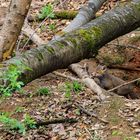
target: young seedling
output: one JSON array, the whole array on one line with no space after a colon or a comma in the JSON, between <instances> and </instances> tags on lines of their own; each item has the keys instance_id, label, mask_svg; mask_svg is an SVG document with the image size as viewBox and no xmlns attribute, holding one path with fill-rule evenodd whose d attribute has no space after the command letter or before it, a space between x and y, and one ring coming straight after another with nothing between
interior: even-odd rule
<instances>
[{"instance_id":1,"label":"young seedling","mask_svg":"<svg viewBox=\"0 0 140 140\"><path fill-rule=\"evenodd\" d=\"M79 83L76 81L75 81L72 83L67 82L69 83L65 83L65 98L68 98L66 99L71 100L72 97L71 94L73 92L77 93L83 90L83 86Z\"/></svg>"},{"instance_id":2,"label":"young seedling","mask_svg":"<svg viewBox=\"0 0 140 140\"><path fill-rule=\"evenodd\" d=\"M23 120L24 125L28 128L32 128L30 129L36 128L36 122L31 116L26 114L24 118L24 122Z\"/></svg>"},{"instance_id":3,"label":"young seedling","mask_svg":"<svg viewBox=\"0 0 140 140\"><path fill-rule=\"evenodd\" d=\"M54 17L53 6L54 5L49 4L43 7L42 8L39 15L38 16L39 19L43 19L47 17L49 18L53 18Z\"/></svg>"},{"instance_id":4,"label":"young seedling","mask_svg":"<svg viewBox=\"0 0 140 140\"><path fill-rule=\"evenodd\" d=\"M21 89L21 88L24 84L23 82L18 80L19 76L20 77L24 70L31 70L30 68L25 65L21 62L19 61L15 61L14 63L9 65L7 69L3 74L1 77L0 77L3 82L2 86L1 84L0 87L0 94L6 96L10 96L13 91L16 91Z\"/></svg>"},{"instance_id":5,"label":"young seedling","mask_svg":"<svg viewBox=\"0 0 140 140\"><path fill-rule=\"evenodd\" d=\"M11 131L12 130L16 130L20 133L25 134L26 128L24 124L17 120L9 117L9 116L2 114L4 115L0 115L0 123L2 123L4 128L5 128L5 130Z\"/></svg>"},{"instance_id":6,"label":"young seedling","mask_svg":"<svg viewBox=\"0 0 140 140\"><path fill-rule=\"evenodd\" d=\"M71 93L72 85L71 84L67 82L66 84L65 82L65 98L69 100L71 100Z\"/></svg>"},{"instance_id":7,"label":"young seedling","mask_svg":"<svg viewBox=\"0 0 140 140\"><path fill-rule=\"evenodd\" d=\"M41 87L37 92L37 95L41 96L45 95L47 95L45 96L50 95L50 93L49 88L45 87Z\"/></svg>"},{"instance_id":8,"label":"young seedling","mask_svg":"<svg viewBox=\"0 0 140 140\"><path fill-rule=\"evenodd\" d=\"M24 112L24 107L17 106L15 109L15 113L19 113Z\"/></svg>"},{"instance_id":9,"label":"young seedling","mask_svg":"<svg viewBox=\"0 0 140 140\"><path fill-rule=\"evenodd\" d=\"M12 118L11 118L7 115L3 113L3 114L0 115L0 123L2 123L4 128L6 129L4 130L11 131L18 131L18 133L20 133L24 135L25 135L26 132L28 128L32 129L36 128L36 121L30 116L26 114L23 121L21 122L16 119Z\"/></svg>"},{"instance_id":10,"label":"young seedling","mask_svg":"<svg viewBox=\"0 0 140 140\"><path fill-rule=\"evenodd\" d=\"M83 88L82 84L81 84L76 81L74 81L73 84L73 88L74 92L79 92L83 90Z\"/></svg>"}]
</instances>

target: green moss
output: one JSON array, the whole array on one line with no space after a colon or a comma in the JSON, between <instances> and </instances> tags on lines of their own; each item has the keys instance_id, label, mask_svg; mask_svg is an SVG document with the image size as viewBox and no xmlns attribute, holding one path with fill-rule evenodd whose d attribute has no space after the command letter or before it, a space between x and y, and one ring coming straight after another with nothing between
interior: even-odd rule
<instances>
[{"instance_id":1,"label":"green moss","mask_svg":"<svg viewBox=\"0 0 140 140\"><path fill-rule=\"evenodd\" d=\"M39 61L40 61L44 58L43 57L42 53L38 51L37 56L36 56Z\"/></svg>"},{"instance_id":2,"label":"green moss","mask_svg":"<svg viewBox=\"0 0 140 140\"><path fill-rule=\"evenodd\" d=\"M73 46L77 47L78 46L77 43L76 39L71 37L69 37L68 36L67 41L72 43L72 47Z\"/></svg>"},{"instance_id":3,"label":"green moss","mask_svg":"<svg viewBox=\"0 0 140 140\"><path fill-rule=\"evenodd\" d=\"M72 19L77 15L77 11L67 11L63 10L65 11L57 12L55 13L55 17L53 18L57 18L68 19Z\"/></svg>"},{"instance_id":4,"label":"green moss","mask_svg":"<svg viewBox=\"0 0 140 140\"><path fill-rule=\"evenodd\" d=\"M55 45L61 49L62 49L66 46L64 44L60 42L56 42L55 44L57 44Z\"/></svg>"},{"instance_id":5,"label":"green moss","mask_svg":"<svg viewBox=\"0 0 140 140\"><path fill-rule=\"evenodd\" d=\"M47 50L50 54L54 54L55 52L54 48L50 47L52 46L47 46Z\"/></svg>"},{"instance_id":6,"label":"green moss","mask_svg":"<svg viewBox=\"0 0 140 140\"><path fill-rule=\"evenodd\" d=\"M102 32L100 28L98 27L93 27L88 30L86 29L81 29L76 32L78 33L81 38L82 36L82 39L86 41L88 44L89 49L93 51L94 52L98 52L98 48L96 49L95 47L97 46L93 46L97 43L98 39L99 41L102 34Z\"/></svg>"},{"instance_id":7,"label":"green moss","mask_svg":"<svg viewBox=\"0 0 140 140\"><path fill-rule=\"evenodd\" d=\"M91 47L92 42L93 44L93 39L89 30L80 29L78 32L80 37L82 37L82 39L86 41L87 42L88 42L90 49Z\"/></svg>"}]
</instances>

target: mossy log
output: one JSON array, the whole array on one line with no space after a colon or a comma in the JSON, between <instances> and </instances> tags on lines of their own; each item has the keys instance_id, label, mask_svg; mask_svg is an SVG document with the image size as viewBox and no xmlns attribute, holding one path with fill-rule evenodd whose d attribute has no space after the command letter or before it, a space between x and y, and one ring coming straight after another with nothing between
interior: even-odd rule
<instances>
[{"instance_id":1,"label":"mossy log","mask_svg":"<svg viewBox=\"0 0 140 140\"><path fill-rule=\"evenodd\" d=\"M66 67L72 63L77 62L80 60L89 56L89 54L95 55L101 47L110 41L121 35L125 34L135 29L140 26L140 0L137 0L137 2L132 2L124 6L119 7L90 22L79 29L75 31L65 34L58 40L54 40L45 45L43 45L37 48L29 50L20 56L16 57L4 62L4 63L8 64L16 62L13 60L20 60L32 69L32 71L24 71L24 73L20 78L26 83L40 76L50 72L59 68L63 68Z\"/></svg>"},{"instance_id":2,"label":"mossy log","mask_svg":"<svg viewBox=\"0 0 140 140\"><path fill-rule=\"evenodd\" d=\"M74 16L76 16L78 12L76 11L71 11L73 10L70 11L66 10L62 10L60 11L54 11L54 17L51 17L51 19L72 19L76 17ZM28 15L28 21L30 22L37 21L41 21L45 19L43 18L39 18L38 16L34 16L30 15L29 17Z\"/></svg>"}]
</instances>

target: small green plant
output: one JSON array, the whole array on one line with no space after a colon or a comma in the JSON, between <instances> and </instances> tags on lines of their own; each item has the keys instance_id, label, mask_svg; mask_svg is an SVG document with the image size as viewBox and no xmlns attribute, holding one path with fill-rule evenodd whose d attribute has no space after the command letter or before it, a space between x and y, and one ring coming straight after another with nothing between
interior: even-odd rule
<instances>
[{"instance_id":1,"label":"small green plant","mask_svg":"<svg viewBox=\"0 0 140 140\"><path fill-rule=\"evenodd\" d=\"M10 96L13 91L20 90L21 88L24 84L22 81L18 81L19 76L20 77L24 70L32 70L19 61L15 61L15 63L14 64L10 64L7 69L0 78L3 80L3 84L1 85L0 86L0 94L6 96Z\"/></svg>"},{"instance_id":2,"label":"small green plant","mask_svg":"<svg viewBox=\"0 0 140 140\"><path fill-rule=\"evenodd\" d=\"M40 88L37 92L37 93L39 96L46 95L50 95L50 93L49 88L45 87Z\"/></svg>"},{"instance_id":3,"label":"small green plant","mask_svg":"<svg viewBox=\"0 0 140 140\"><path fill-rule=\"evenodd\" d=\"M0 123L2 123L4 128L9 131L19 131L17 132L22 134L25 135L27 129L29 128L31 129L36 128L36 122L33 118L26 114L24 118L23 122L18 121L17 119L11 118L10 119L9 115L3 113L3 114L0 115Z\"/></svg>"},{"instance_id":4,"label":"small green plant","mask_svg":"<svg viewBox=\"0 0 140 140\"><path fill-rule=\"evenodd\" d=\"M15 108L15 113L20 113L24 111L24 107L21 107L19 106Z\"/></svg>"},{"instance_id":5,"label":"small green plant","mask_svg":"<svg viewBox=\"0 0 140 140\"><path fill-rule=\"evenodd\" d=\"M68 98L66 99L71 100L71 93L72 85L69 83L65 83L65 98Z\"/></svg>"},{"instance_id":6,"label":"small green plant","mask_svg":"<svg viewBox=\"0 0 140 140\"><path fill-rule=\"evenodd\" d=\"M75 92L79 92L83 90L83 88L82 84L81 84L76 81L74 81L73 84L73 89Z\"/></svg>"},{"instance_id":7,"label":"small green plant","mask_svg":"<svg viewBox=\"0 0 140 140\"><path fill-rule=\"evenodd\" d=\"M48 28L52 31L54 31L56 29L56 25L54 24L49 24Z\"/></svg>"},{"instance_id":8,"label":"small green plant","mask_svg":"<svg viewBox=\"0 0 140 140\"><path fill-rule=\"evenodd\" d=\"M17 120L9 117L5 115L0 115L0 121L4 126L6 130L16 130L20 133L25 134L26 128L24 124Z\"/></svg>"},{"instance_id":9,"label":"small green plant","mask_svg":"<svg viewBox=\"0 0 140 140\"><path fill-rule=\"evenodd\" d=\"M70 82L65 83L65 97L70 100L71 98L71 93L74 92L78 93L79 92L83 90L83 86L79 83L76 81L72 82L74 83L68 83Z\"/></svg>"},{"instance_id":10,"label":"small green plant","mask_svg":"<svg viewBox=\"0 0 140 140\"><path fill-rule=\"evenodd\" d=\"M115 130L112 132L112 136L119 136L123 133L117 130Z\"/></svg>"},{"instance_id":11,"label":"small green plant","mask_svg":"<svg viewBox=\"0 0 140 140\"><path fill-rule=\"evenodd\" d=\"M49 4L43 7L42 8L39 15L38 16L39 19L43 19L47 17L49 18L53 18L54 17L53 6L54 5Z\"/></svg>"},{"instance_id":12,"label":"small green plant","mask_svg":"<svg viewBox=\"0 0 140 140\"><path fill-rule=\"evenodd\" d=\"M23 122L26 127L31 128L31 129L36 128L36 122L31 116L26 114L24 118L24 121Z\"/></svg>"}]
</instances>

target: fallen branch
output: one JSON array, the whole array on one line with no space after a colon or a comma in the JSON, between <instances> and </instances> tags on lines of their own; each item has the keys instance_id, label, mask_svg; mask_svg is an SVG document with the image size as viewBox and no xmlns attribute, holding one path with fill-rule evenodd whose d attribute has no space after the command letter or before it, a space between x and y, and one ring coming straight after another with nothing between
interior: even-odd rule
<instances>
[{"instance_id":1,"label":"fallen branch","mask_svg":"<svg viewBox=\"0 0 140 140\"><path fill-rule=\"evenodd\" d=\"M98 85L96 83L95 81L95 83L93 82L94 80L90 78L83 79L79 79L71 76L68 76L64 74L62 74L58 72L54 71L53 73L56 75L66 78L67 78L73 81L77 81L84 84L89 88L95 93L97 93L97 95L98 95L100 100L104 100L105 99L104 95L100 95L100 90L99 91L97 86L97 88L94 86ZM108 95L113 95L111 93ZM97 89L94 89L94 87L95 87ZM106 91L102 89L101 89L101 90Z\"/></svg>"},{"instance_id":2,"label":"fallen branch","mask_svg":"<svg viewBox=\"0 0 140 140\"><path fill-rule=\"evenodd\" d=\"M74 118L63 118L61 119L56 119L45 121L38 121L36 124L37 127L51 124L65 123L76 123L79 121Z\"/></svg>"},{"instance_id":3,"label":"fallen branch","mask_svg":"<svg viewBox=\"0 0 140 140\"><path fill-rule=\"evenodd\" d=\"M94 140L94 138L90 131L85 127L86 128L84 128L86 132L87 132L91 139L92 140Z\"/></svg>"},{"instance_id":4,"label":"fallen branch","mask_svg":"<svg viewBox=\"0 0 140 140\"><path fill-rule=\"evenodd\" d=\"M77 74L80 79L81 77L82 82L95 93L97 94L100 100L105 100L106 98L106 97L105 93L101 87L97 84L96 83L93 79L90 78L87 72L83 70L81 66L78 64L73 64L69 66L70 69Z\"/></svg>"},{"instance_id":5,"label":"fallen branch","mask_svg":"<svg viewBox=\"0 0 140 140\"><path fill-rule=\"evenodd\" d=\"M136 81L140 80L140 78L138 78L131 81L127 82L125 82L125 83L115 87L107 91L110 92L111 92L117 89L119 89L119 88L132 83L136 82Z\"/></svg>"},{"instance_id":6,"label":"fallen branch","mask_svg":"<svg viewBox=\"0 0 140 140\"><path fill-rule=\"evenodd\" d=\"M107 67L110 68L115 68L125 70L136 71L140 71L140 68L133 67L128 65L129 66L121 65L111 65Z\"/></svg>"},{"instance_id":7,"label":"fallen branch","mask_svg":"<svg viewBox=\"0 0 140 140\"><path fill-rule=\"evenodd\" d=\"M108 123L109 122L105 120L100 118L95 114L91 112L87 111L87 110L77 103L75 103L75 106L81 110L81 111L89 116L93 117L104 123Z\"/></svg>"},{"instance_id":8,"label":"fallen branch","mask_svg":"<svg viewBox=\"0 0 140 140\"><path fill-rule=\"evenodd\" d=\"M70 11L66 10L63 10L59 11L54 11L54 17L49 17L52 19L72 19L76 16L78 12L76 11L68 10ZM37 21L41 21L45 18L40 18L37 16L29 15L27 18L27 20L30 22Z\"/></svg>"},{"instance_id":9,"label":"fallen branch","mask_svg":"<svg viewBox=\"0 0 140 140\"><path fill-rule=\"evenodd\" d=\"M106 0L89 0L87 5L82 7L77 15L74 19L67 27L63 29L63 32L68 33L66 32L70 32L77 29L91 20L95 17L95 14L100 8Z\"/></svg>"},{"instance_id":10,"label":"fallen branch","mask_svg":"<svg viewBox=\"0 0 140 140\"><path fill-rule=\"evenodd\" d=\"M24 34L30 38L30 40L31 40L38 46L45 44L46 42L40 38L30 26L26 23L25 24L22 30L23 31L23 35Z\"/></svg>"},{"instance_id":11,"label":"fallen branch","mask_svg":"<svg viewBox=\"0 0 140 140\"><path fill-rule=\"evenodd\" d=\"M70 76L60 73L56 71L53 71L55 72L51 72L54 74L60 76L64 78L69 79L73 81L76 81L81 82L80 79Z\"/></svg>"},{"instance_id":12,"label":"fallen branch","mask_svg":"<svg viewBox=\"0 0 140 140\"><path fill-rule=\"evenodd\" d=\"M53 39L55 40L60 38L63 34L73 31L79 28L84 25L96 17L95 16L96 13L100 8L106 0L89 0L87 5L82 7L81 8L76 16L71 23L67 26L60 32L57 32L59 33L55 35Z\"/></svg>"}]
</instances>

